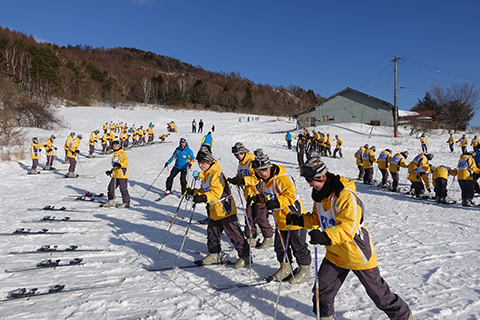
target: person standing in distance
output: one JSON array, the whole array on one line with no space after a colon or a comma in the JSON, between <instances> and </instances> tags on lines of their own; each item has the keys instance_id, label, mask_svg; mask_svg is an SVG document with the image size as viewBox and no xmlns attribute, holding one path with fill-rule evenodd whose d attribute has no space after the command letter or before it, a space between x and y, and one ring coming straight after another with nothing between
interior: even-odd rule
<instances>
[{"instance_id":1,"label":"person standing in distance","mask_svg":"<svg viewBox=\"0 0 480 320\"><path fill-rule=\"evenodd\" d=\"M171 193L174 178L180 173L181 191L183 195L187 186L187 182L186 178L187 174L187 170L191 167L194 162L195 158L193 152L189 147L186 138L181 138L179 142L179 146L175 150L170 159L166 162L164 167L166 167L175 160L175 164L173 168L170 172L170 174L166 181L166 187L165 196Z\"/></svg>"}]
</instances>

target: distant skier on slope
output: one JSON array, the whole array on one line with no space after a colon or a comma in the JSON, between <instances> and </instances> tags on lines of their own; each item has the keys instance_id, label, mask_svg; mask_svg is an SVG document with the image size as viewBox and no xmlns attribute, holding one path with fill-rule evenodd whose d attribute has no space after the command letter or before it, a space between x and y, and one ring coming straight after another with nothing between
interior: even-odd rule
<instances>
[{"instance_id":1,"label":"distant skier on slope","mask_svg":"<svg viewBox=\"0 0 480 320\"><path fill-rule=\"evenodd\" d=\"M175 164L171 171L169 176L166 181L166 185L165 196L171 193L174 178L180 173L180 177L181 189L182 195L185 191L187 186L187 182L186 178L187 174L187 169L191 168L195 160L193 152L188 145L186 138L181 138L178 146L175 150L171 157L165 163L164 167L166 167L175 160Z\"/></svg>"},{"instance_id":2,"label":"distant skier on slope","mask_svg":"<svg viewBox=\"0 0 480 320\"><path fill-rule=\"evenodd\" d=\"M106 171L106 174L111 177L110 182L108 186L108 202L103 205L103 207L111 207L116 206L114 201L115 195L115 189L120 186L120 190L122 197L122 203L116 207L121 208L130 208L130 198L128 190L128 181L129 175L128 164L128 158L125 151L121 147L119 140L115 140L112 144L113 151L112 164L113 169Z\"/></svg>"},{"instance_id":3,"label":"distant skier on slope","mask_svg":"<svg viewBox=\"0 0 480 320\"><path fill-rule=\"evenodd\" d=\"M43 144L39 144L38 141L37 137L33 137L35 138L32 138L31 147L31 153L32 165L30 171L27 173L32 174L39 174L40 172L36 170L38 165L41 150L40 148L44 146Z\"/></svg>"},{"instance_id":4,"label":"distant skier on slope","mask_svg":"<svg viewBox=\"0 0 480 320\"><path fill-rule=\"evenodd\" d=\"M301 174L312 188L312 197L314 204L312 213L299 216L292 214L287 215L287 224L292 223L306 229L311 229L315 226L320 226L320 230L316 229L309 231L311 245L325 245L326 253L318 272L319 291L318 295L320 310L317 310L317 295L313 295L314 314L320 313L320 319L333 320L335 311L334 306L334 300L349 272L353 271L365 288L367 293L379 309L385 312L390 319L406 320L411 319L412 314L407 304L397 295L390 291L388 284L381 277L373 244L370 233L364 225L364 205L355 192L355 182L341 176L330 173L323 162L319 157L312 157L301 169ZM316 292L315 286L312 292Z\"/></svg>"}]
</instances>

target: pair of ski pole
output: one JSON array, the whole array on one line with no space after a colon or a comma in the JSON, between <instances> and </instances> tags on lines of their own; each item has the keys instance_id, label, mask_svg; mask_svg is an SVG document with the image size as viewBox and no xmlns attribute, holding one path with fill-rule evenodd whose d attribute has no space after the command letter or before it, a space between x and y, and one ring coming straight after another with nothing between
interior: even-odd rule
<instances>
[{"instance_id":1,"label":"pair of ski pole","mask_svg":"<svg viewBox=\"0 0 480 320\"><path fill-rule=\"evenodd\" d=\"M142 197L143 199L144 197L148 192L153 185L166 168L167 168L168 171L168 166L169 165L165 166L164 167L157 176L152 183L148 188L145 193Z\"/></svg>"}]
</instances>

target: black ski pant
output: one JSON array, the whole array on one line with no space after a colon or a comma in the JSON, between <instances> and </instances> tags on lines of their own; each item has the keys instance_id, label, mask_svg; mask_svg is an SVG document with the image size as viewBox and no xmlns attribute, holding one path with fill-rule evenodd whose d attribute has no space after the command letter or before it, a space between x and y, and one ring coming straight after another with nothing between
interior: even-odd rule
<instances>
[{"instance_id":1,"label":"black ski pant","mask_svg":"<svg viewBox=\"0 0 480 320\"><path fill-rule=\"evenodd\" d=\"M379 169L382 175L382 178L381 185L383 185L387 184L388 180L388 170L386 169Z\"/></svg>"},{"instance_id":2,"label":"black ski pant","mask_svg":"<svg viewBox=\"0 0 480 320\"><path fill-rule=\"evenodd\" d=\"M450 150L450 152L454 152L454 144L449 144Z\"/></svg>"},{"instance_id":3,"label":"black ski pant","mask_svg":"<svg viewBox=\"0 0 480 320\"><path fill-rule=\"evenodd\" d=\"M390 170L390 173L392 177L392 188L397 188L399 183L399 173L397 172L391 172Z\"/></svg>"},{"instance_id":4,"label":"black ski pant","mask_svg":"<svg viewBox=\"0 0 480 320\"><path fill-rule=\"evenodd\" d=\"M115 197L115 189L120 186L120 190L122 197L122 203L130 203L130 198L128 190L128 179L118 178L119 179L113 178L112 178L108 186L108 200L113 200Z\"/></svg>"},{"instance_id":5,"label":"black ski pant","mask_svg":"<svg viewBox=\"0 0 480 320\"><path fill-rule=\"evenodd\" d=\"M373 167L369 168L364 168L364 173L365 171L363 178L363 183L366 184L371 184L373 180Z\"/></svg>"},{"instance_id":6,"label":"black ski pant","mask_svg":"<svg viewBox=\"0 0 480 320\"><path fill-rule=\"evenodd\" d=\"M447 197L447 184L448 180L444 178L439 177L435 179L435 191L436 197L443 198L443 199Z\"/></svg>"},{"instance_id":7,"label":"black ski pant","mask_svg":"<svg viewBox=\"0 0 480 320\"><path fill-rule=\"evenodd\" d=\"M343 156L342 149L340 148L335 148L333 153L333 157L335 157L337 152L339 153L339 157L342 158L343 158Z\"/></svg>"},{"instance_id":8,"label":"black ski pant","mask_svg":"<svg viewBox=\"0 0 480 320\"><path fill-rule=\"evenodd\" d=\"M38 159L32 159L32 165L31 170L36 170L36 169L38 165L38 161L39 163Z\"/></svg>"},{"instance_id":9,"label":"black ski pant","mask_svg":"<svg viewBox=\"0 0 480 320\"><path fill-rule=\"evenodd\" d=\"M207 230L207 244L209 253L221 253L221 239L222 231L225 231L226 235L230 239L238 254L239 258L245 258L249 256L249 245L244 237L238 224L238 220L237 215L232 215L225 218L218 220L209 219Z\"/></svg>"},{"instance_id":10,"label":"black ski pant","mask_svg":"<svg viewBox=\"0 0 480 320\"><path fill-rule=\"evenodd\" d=\"M77 161L76 162L76 157L69 157L67 158L69 162L70 167L69 165L68 173L69 172L75 172L76 165Z\"/></svg>"},{"instance_id":11,"label":"black ski pant","mask_svg":"<svg viewBox=\"0 0 480 320\"><path fill-rule=\"evenodd\" d=\"M428 153L427 145L425 144L421 144L422 150L422 152L427 153Z\"/></svg>"},{"instance_id":12,"label":"black ski pant","mask_svg":"<svg viewBox=\"0 0 480 320\"><path fill-rule=\"evenodd\" d=\"M180 172L180 178L182 195L185 192L187 183L186 177L187 175L187 169L185 169L181 170L176 167L172 167L174 168L170 171L170 174L166 181L166 190L172 191L173 180Z\"/></svg>"},{"instance_id":13,"label":"black ski pant","mask_svg":"<svg viewBox=\"0 0 480 320\"><path fill-rule=\"evenodd\" d=\"M304 156L305 150L304 148L300 148L297 153L297 159L299 166L303 166L305 162L304 161Z\"/></svg>"},{"instance_id":14,"label":"black ski pant","mask_svg":"<svg viewBox=\"0 0 480 320\"><path fill-rule=\"evenodd\" d=\"M462 200L472 200L474 196L474 184L473 180L458 180L460 187L462 191Z\"/></svg>"},{"instance_id":15,"label":"black ski pant","mask_svg":"<svg viewBox=\"0 0 480 320\"><path fill-rule=\"evenodd\" d=\"M287 143L288 149L292 149L290 148L292 147L291 144L292 141L291 140L287 140Z\"/></svg>"},{"instance_id":16,"label":"black ski pant","mask_svg":"<svg viewBox=\"0 0 480 320\"><path fill-rule=\"evenodd\" d=\"M285 245L287 248L287 253L288 261L292 262L292 251L298 265L310 266L311 262L311 254L306 243L307 229L300 229L298 230L291 230L289 240ZM277 261L281 264L283 261L285 250L283 244L286 240L288 235L288 231L280 231L281 236L279 236L278 229L276 229L274 243L274 249L277 257Z\"/></svg>"},{"instance_id":17,"label":"black ski pant","mask_svg":"<svg viewBox=\"0 0 480 320\"><path fill-rule=\"evenodd\" d=\"M359 170L359 172L358 179L361 180L363 179L365 172L363 165L357 165L357 166Z\"/></svg>"},{"instance_id":18,"label":"black ski pant","mask_svg":"<svg viewBox=\"0 0 480 320\"><path fill-rule=\"evenodd\" d=\"M425 189L424 185L422 181L411 181L415 196L417 196L421 195L425 193Z\"/></svg>"},{"instance_id":19,"label":"black ski pant","mask_svg":"<svg viewBox=\"0 0 480 320\"><path fill-rule=\"evenodd\" d=\"M89 148L89 155L93 155L94 151L94 145L91 145L90 143Z\"/></svg>"},{"instance_id":20,"label":"black ski pant","mask_svg":"<svg viewBox=\"0 0 480 320\"><path fill-rule=\"evenodd\" d=\"M368 295L379 309L385 312L390 319L401 320L407 320L411 312L407 304L397 295L390 291L389 286L381 276L378 267L365 270L351 270L338 267L324 258L318 272L319 283L320 317L328 317L334 315L334 299L344 282L349 272L352 271L358 278L365 289ZM316 295L315 297L316 288L314 286L313 304L314 312L316 315Z\"/></svg>"},{"instance_id":21,"label":"black ski pant","mask_svg":"<svg viewBox=\"0 0 480 320\"><path fill-rule=\"evenodd\" d=\"M252 234L252 239L256 239L258 232L256 225L257 223L264 238L271 238L273 235L273 229L268 219L268 211L264 205L259 204L255 204L247 208L247 213L245 216L245 237L248 238L250 237L250 230L249 225L251 226Z\"/></svg>"},{"instance_id":22,"label":"black ski pant","mask_svg":"<svg viewBox=\"0 0 480 320\"><path fill-rule=\"evenodd\" d=\"M54 155L47 155L47 159L46 166L48 167L52 167L53 165L54 159Z\"/></svg>"}]
</instances>

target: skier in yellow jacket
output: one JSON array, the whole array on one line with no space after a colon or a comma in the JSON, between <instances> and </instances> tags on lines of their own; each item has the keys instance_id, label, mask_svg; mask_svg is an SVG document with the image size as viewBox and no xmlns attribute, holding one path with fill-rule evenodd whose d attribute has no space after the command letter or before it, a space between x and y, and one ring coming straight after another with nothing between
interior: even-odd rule
<instances>
[{"instance_id":1,"label":"skier in yellow jacket","mask_svg":"<svg viewBox=\"0 0 480 320\"><path fill-rule=\"evenodd\" d=\"M333 158L336 158L336 153L338 152L340 160L341 159L343 158L342 148L343 142L338 135L335 135L336 145L336 146L333 153Z\"/></svg>"},{"instance_id":2,"label":"skier in yellow jacket","mask_svg":"<svg viewBox=\"0 0 480 320\"><path fill-rule=\"evenodd\" d=\"M422 152L426 153L428 152L427 145L427 138L424 132L420 138L421 145L422 151Z\"/></svg>"},{"instance_id":3,"label":"skier in yellow jacket","mask_svg":"<svg viewBox=\"0 0 480 320\"><path fill-rule=\"evenodd\" d=\"M99 136L98 138L99 130L94 130L96 131L92 131L89 141L89 155L86 157L90 158L94 158L95 156L93 155L95 147L95 143L100 140Z\"/></svg>"},{"instance_id":4,"label":"skier in yellow jacket","mask_svg":"<svg viewBox=\"0 0 480 320\"><path fill-rule=\"evenodd\" d=\"M366 148L362 155L363 167L365 171L365 173L363 179L363 183L366 184L373 184L374 164L377 160L375 157L375 153L376 149L375 146L373 146L369 148Z\"/></svg>"},{"instance_id":5,"label":"skier in yellow jacket","mask_svg":"<svg viewBox=\"0 0 480 320\"><path fill-rule=\"evenodd\" d=\"M194 262L198 264L204 265L221 263L220 259L221 245L221 235L224 230L234 246L237 252L239 257L234 266L235 269L241 268L252 261L249 252L249 245L244 237L238 224L237 212L235 202L232 196L230 188L224 173L208 148L202 146L196 155L199 167L204 172L200 173L194 171L193 176L201 179L201 187L194 189L186 188L187 194L193 195L193 201L195 204L202 203L207 203L207 213L210 218L208 222L207 233L207 243L209 254L201 260Z\"/></svg>"},{"instance_id":6,"label":"skier in yellow jacket","mask_svg":"<svg viewBox=\"0 0 480 320\"><path fill-rule=\"evenodd\" d=\"M380 171L382 175L382 180L380 184L380 187L385 188L389 187L388 182L388 170L389 164L392 159L392 153L390 149L385 149L380 153L377 161L378 163L378 168Z\"/></svg>"},{"instance_id":7,"label":"skier in yellow jacket","mask_svg":"<svg viewBox=\"0 0 480 320\"><path fill-rule=\"evenodd\" d=\"M82 139L82 135L79 134L79 135L71 140L67 154L67 158L70 165L68 171L68 173L64 176L67 178L77 178L79 174L75 174L75 170L79 151L80 140Z\"/></svg>"},{"instance_id":8,"label":"skier in yellow jacket","mask_svg":"<svg viewBox=\"0 0 480 320\"><path fill-rule=\"evenodd\" d=\"M462 154L463 154L467 153L468 139L464 133L461 138L457 141L458 144L459 142L462 150Z\"/></svg>"},{"instance_id":9,"label":"skier in yellow jacket","mask_svg":"<svg viewBox=\"0 0 480 320\"><path fill-rule=\"evenodd\" d=\"M406 164L406 160L408 156L408 151L402 151L404 152L397 153L393 156L390 162L389 166L389 170L392 177L392 185L390 189L390 190L395 192L398 191L399 177L399 172L401 167L406 168L409 166Z\"/></svg>"},{"instance_id":10,"label":"skier in yellow jacket","mask_svg":"<svg viewBox=\"0 0 480 320\"><path fill-rule=\"evenodd\" d=\"M128 190L128 181L129 175L128 164L129 164L127 155L123 148L122 149L119 140L115 140L112 144L113 151L112 164L112 169L107 171L106 170L106 174L111 177L111 179L107 189L108 191L108 202L103 205L103 207L107 207L128 208L130 207L130 198ZM120 191L122 196L122 203L118 205L115 204L115 191L117 187L120 187Z\"/></svg>"},{"instance_id":11,"label":"skier in yellow jacket","mask_svg":"<svg viewBox=\"0 0 480 320\"><path fill-rule=\"evenodd\" d=\"M53 166L55 151L58 148L53 144L56 136L52 135L46 141L45 145L44 145L46 153L47 160L46 163L44 170L56 170Z\"/></svg>"},{"instance_id":12,"label":"skier in yellow jacket","mask_svg":"<svg viewBox=\"0 0 480 320\"><path fill-rule=\"evenodd\" d=\"M447 141L448 145L449 143L450 152L453 153L454 151L455 138L454 138L453 134L450 134L449 139Z\"/></svg>"},{"instance_id":13,"label":"skier in yellow jacket","mask_svg":"<svg viewBox=\"0 0 480 320\"><path fill-rule=\"evenodd\" d=\"M445 204L448 203L446 199L447 195L447 184L449 175L456 176L457 172L456 170L446 166L440 165L433 169L433 173L432 182L436 196L436 202Z\"/></svg>"},{"instance_id":14,"label":"skier in yellow jacket","mask_svg":"<svg viewBox=\"0 0 480 320\"><path fill-rule=\"evenodd\" d=\"M70 134L65 141L64 145L65 155L64 162L62 163L67 164L69 162L67 154L68 154L68 149L70 148L70 144L75 135L75 132L71 132Z\"/></svg>"},{"instance_id":15,"label":"skier in yellow jacket","mask_svg":"<svg viewBox=\"0 0 480 320\"><path fill-rule=\"evenodd\" d=\"M462 206L474 206L475 204L472 200L474 196L474 187L473 174L479 174L480 170L477 166L473 158L473 153L465 152L460 158L458 164L458 174L457 178L462 191Z\"/></svg>"},{"instance_id":16,"label":"skier in yellow jacket","mask_svg":"<svg viewBox=\"0 0 480 320\"><path fill-rule=\"evenodd\" d=\"M350 271L357 276L369 296L380 310L384 311L390 319L411 319L411 312L407 304L397 295L392 292L380 273L372 239L369 231L364 225L365 215L365 206L356 193L355 183L349 179L330 173L321 159L317 157L313 157L301 167L301 174L312 188L313 211L301 216L290 214L286 217L288 222L306 229L314 229L309 232L311 245L325 245L326 253L318 272L319 292L320 319L332 320L335 312L334 301L337 294ZM317 295L313 296L314 313L318 312L316 305ZM313 292L317 292L315 286Z\"/></svg>"},{"instance_id":17,"label":"skier in yellow jacket","mask_svg":"<svg viewBox=\"0 0 480 320\"><path fill-rule=\"evenodd\" d=\"M268 219L268 211L264 204L251 204L247 202L245 221L245 236L250 245L255 247L257 244L257 234L258 236L257 225L258 225L264 238L263 241L258 243L258 248L265 249L273 244L273 229ZM255 157L241 142L237 142L232 148L232 152L239 162L236 176L232 178L227 178L228 182L237 186L244 186L244 195L246 202L249 196L258 194L256 186L259 182L252 167L252 161Z\"/></svg>"},{"instance_id":18,"label":"skier in yellow jacket","mask_svg":"<svg viewBox=\"0 0 480 320\"><path fill-rule=\"evenodd\" d=\"M366 145L360 147L355 153L354 155L359 172L358 178L356 178L360 181L362 181L364 176L365 171L363 165L363 152L369 147L368 144L364 144Z\"/></svg>"},{"instance_id":19,"label":"skier in yellow jacket","mask_svg":"<svg viewBox=\"0 0 480 320\"><path fill-rule=\"evenodd\" d=\"M259 194L250 198L249 202L265 204L267 209L273 211L276 224L274 247L277 259L281 266L272 276L265 278L269 280L282 281L292 274L293 270L291 266L292 258L292 251L298 265L298 271L292 275L291 283L301 283L309 280L310 271L311 257L306 240L306 230L296 226L289 227L286 223L286 215L291 212L301 215L305 213L304 207L299 197L294 183L292 179L287 173L283 166L271 163L269 157L263 153L263 149L257 149L254 153L256 158L252 162L252 166L259 181L257 188ZM282 264L286 250L289 263L284 266L282 274ZM291 230L288 243L285 243L288 236L288 230Z\"/></svg>"},{"instance_id":20,"label":"skier in yellow jacket","mask_svg":"<svg viewBox=\"0 0 480 320\"><path fill-rule=\"evenodd\" d=\"M32 166L29 172L27 173L32 174L39 174L40 172L36 170L38 165L41 150L40 148L44 146L43 144L39 144L38 141L37 137L33 137L35 138L32 138L31 147L31 152Z\"/></svg>"}]
</instances>

